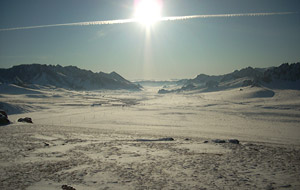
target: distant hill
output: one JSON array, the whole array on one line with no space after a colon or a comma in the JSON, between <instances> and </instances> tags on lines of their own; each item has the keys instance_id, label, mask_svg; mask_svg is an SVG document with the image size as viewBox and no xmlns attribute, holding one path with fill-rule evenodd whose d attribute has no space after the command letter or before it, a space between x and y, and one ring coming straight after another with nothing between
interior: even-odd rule
<instances>
[{"instance_id":1,"label":"distant hill","mask_svg":"<svg viewBox=\"0 0 300 190\"><path fill-rule=\"evenodd\" d=\"M140 90L140 86L136 85L125 79L121 76L115 72L107 74L102 72L96 73L73 66L68 66L64 67L59 65L57 65L28 64L30 65L23 65L13 66L12 68L4 69L0 69L0 82L6 84L14 84L20 86L33 88L37 85L52 87L69 89L74 90L89 90L108 89L112 90L117 89L136 90Z\"/></svg>"},{"instance_id":2,"label":"distant hill","mask_svg":"<svg viewBox=\"0 0 300 190\"><path fill-rule=\"evenodd\" d=\"M169 86L178 85L182 85L186 83L187 79L183 79L179 80L161 80L163 81L156 80L158 81L154 80L143 80L135 81L132 83L138 84L144 86L158 87L163 86Z\"/></svg>"},{"instance_id":3,"label":"distant hill","mask_svg":"<svg viewBox=\"0 0 300 190\"><path fill-rule=\"evenodd\" d=\"M160 89L159 92L160 93L178 92L195 90L206 91L212 91L223 90L231 88L243 87L248 86L263 86L271 88L286 89L296 89L300 90L300 62L291 64L285 63L278 67L264 68L255 68L249 67L239 70L237 70L231 73L223 75L213 76L202 74L199 75L193 79L187 80L185 84L181 88L169 90L167 89Z\"/></svg>"}]
</instances>

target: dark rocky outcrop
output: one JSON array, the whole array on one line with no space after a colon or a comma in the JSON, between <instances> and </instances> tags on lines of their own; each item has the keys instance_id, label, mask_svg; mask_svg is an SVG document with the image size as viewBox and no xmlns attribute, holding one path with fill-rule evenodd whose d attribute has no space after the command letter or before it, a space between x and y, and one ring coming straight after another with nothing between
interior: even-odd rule
<instances>
[{"instance_id":1,"label":"dark rocky outcrop","mask_svg":"<svg viewBox=\"0 0 300 190\"><path fill-rule=\"evenodd\" d=\"M152 139L136 139L136 141L174 141L174 138L170 137L168 137L166 138Z\"/></svg>"},{"instance_id":2,"label":"dark rocky outcrop","mask_svg":"<svg viewBox=\"0 0 300 190\"><path fill-rule=\"evenodd\" d=\"M0 125L6 125L10 124L10 122L5 111L1 110L0 111Z\"/></svg>"},{"instance_id":3,"label":"dark rocky outcrop","mask_svg":"<svg viewBox=\"0 0 300 190\"><path fill-rule=\"evenodd\" d=\"M288 81L295 81L300 79L300 62L291 64L285 63L281 65L278 67L271 68L264 72L262 79L265 82L270 82L274 80L274 79Z\"/></svg>"},{"instance_id":4,"label":"dark rocky outcrop","mask_svg":"<svg viewBox=\"0 0 300 190\"><path fill-rule=\"evenodd\" d=\"M3 110L0 109L0 113L6 117L7 119L8 117L7 113Z\"/></svg>"},{"instance_id":5,"label":"dark rocky outcrop","mask_svg":"<svg viewBox=\"0 0 300 190\"><path fill-rule=\"evenodd\" d=\"M63 185L60 187L64 190L77 190L73 187L68 185Z\"/></svg>"},{"instance_id":6,"label":"dark rocky outcrop","mask_svg":"<svg viewBox=\"0 0 300 190\"><path fill-rule=\"evenodd\" d=\"M217 143L226 143L239 144L240 143L239 140L235 139L224 140L222 139L215 139L213 140L212 141L212 142ZM209 142L207 141L203 142L205 143Z\"/></svg>"},{"instance_id":7,"label":"dark rocky outcrop","mask_svg":"<svg viewBox=\"0 0 300 190\"><path fill-rule=\"evenodd\" d=\"M194 84L190 83L191 84L188 84L182 87L181 90L187 91L190 90L196 89L196 86Z\"/></svg>"},{"instance_id":8,"label":"dark rocky outcrop","mask_svg":"<svg viewBox=\"0 0 300 190\"><path fill-rule=\"evenodd\" d=\"M239 144L239 140L235 139L229 139L228 142L234 144Z\"/></svg>"},{"instance_id":9,"label":"dark rocky outcrop","mask_svg":"<svg viewBox=\"0 0 300 190\"><path fill-rule=\"evenodd\" d=\"M214 88L218 87L218 83L219 84L217 81L209 80L211 81L207 81L205 85L207 88Z\"/></svg>"},{"instance_id":10,"label":"dark rocky outcrop","mask_svg":"<svg viewBox=\"0 0 300 190\"><path fill-rule=\"evenodd\" d=\"M170 92L170 91L163 89L161 89L157 92L160 94L165 94Z\"/></svg>"},{"instance_id":11,"label":"dark rocky outcrop","mask_svg":"<svg viewBox=\"0 0 300 190\"><path fill-rule=\"evenodd\" d=\"M212 140L212 142L217 143L226 143L226 141L224 140L218 139L214 139L216 140Z\"/></svg>"},{"instance_id":12,"label":"dark rocky outcrop","mask_svg":"<svg viewBox=\"0 0 300 190\"><path fill-rule=\"evenodd\" d=\"M26 117L24 118L20 118L19 117L18 122L33 123L31 118L30 117Z\"/></svg>"}]
</instances>

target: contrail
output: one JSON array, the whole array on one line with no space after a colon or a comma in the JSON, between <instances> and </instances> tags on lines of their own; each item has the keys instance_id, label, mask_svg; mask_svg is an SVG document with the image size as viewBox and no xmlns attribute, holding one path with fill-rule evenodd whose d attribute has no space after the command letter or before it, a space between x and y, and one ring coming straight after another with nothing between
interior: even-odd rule
<instances>
[{"instance_id":1,"label":"contrail","mask_svg":"<svg viewBox=\"0 0 300 190\"><path fill-rule=\"evenodd\" d=\"M231 17L235 17L252 16L265 16L280 15L295 14L295 12L274 12L272 13L250 13L232 14L224 14L206 15L194 15L188 16L168 17L164 17L159 20L163 21L167 21L182 20L190 19L201 18L210 18Z\"/></svg>"},{"instance_id":2,"label":"contrail","mask_svg":"<svg viewBox=\"0 0 300 190\"><path fill-rule=\"evenodd\" d=\"M132 19L122 19L120 20L115 20L97 21L80 22L72 23L56 24L46 25L30 26L22 27L8 28L4 29L0 29L0 31L4 31L21 30L30 29L43 28L52 27L69 26L82 26L99 25L117 24L129 23L134 22L136 22L136 20Z\"/></svg>"},{"instance_id":3,"label":"contrail","mask_svg":"<svg viewBox=\"0 0 300 190\"><path fill-rule=\"evenodd\" d=\"M121 24L139 22L139 19L134 18L132 19L124 19L116 20L96 21L80 22L72 23L54 24L48 25L28 26L22 27L8 28L0 29L0 33L2 31L4 31L23 30L28 29L45 28L50 27L71 26L83 26L100 25L117 24ZM265 16L280 15L295 14L295 12L275 12L271 13L251 13L231 14L224 14L204 15L197 15L183 16L163 17L158 19L157 21L170 21L183 20L201 18L212 18L233 17L254 16Z\"/></svg>"}]
</instances>

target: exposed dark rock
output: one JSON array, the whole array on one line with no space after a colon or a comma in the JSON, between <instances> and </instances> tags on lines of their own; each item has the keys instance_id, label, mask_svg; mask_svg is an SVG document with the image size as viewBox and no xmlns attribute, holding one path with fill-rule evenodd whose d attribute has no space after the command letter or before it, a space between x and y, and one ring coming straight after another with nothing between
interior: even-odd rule
<instances>
[{"instance_id":1,"label":"exposed dark rock","mask_svg":"<svg viewBox=\"0 0 300 190\"><path fill-rule=\"evenodd\" d=\"M254 80L252 85L250 86L253 87L261 87L261 85L259 81L258 80Z\"/></svg>"},{"instance_id":2,"label":"exposed dark rock","mask_svg":"<svg viewBox=\"0 0 300 190\"><path fill-rule=\"evenodd\" d=\"M271 68L266 71L263 76L262 79L264 82L270 82L274 79L276 79L288 81L295 81L300 79L300 62L292 64L290 64L286 63L281 65L278 67Z\"/></svg>"},{"instance_id":3,"label":"exposed dark rock","mask_svg":"<svg viewBox=\"0 0 300 190\"><path fill-rule=\"evenodd\" d=\"M161 89L157 92L160 94L165 94L170 92L170 91L163 89Z\"/></svg>"},{"instance_id":4,"label":"exposed dark rock","mask_svg":"<svg viewBox=\"0 0 300 190\"><path fill-rule=\"evenodd\" d=\"M239 70L236 70L233 72L222 76L224 77L221 80L222 82L227 81L234 80L240 78L249 77L247 78L257 79L263 76L263 70L261 69L249 67ZM248 82L252 81L253 80L249 80Z\"/></svg>"},{"instance_id":5,"label":"exposed dark rock","mask_svg":"<svg viewBox=\"0 0 300 190\"><path fill-rule=\"evenodd\" d=\"M224 140L218 139L214 139L216 140L212 140L212 142L217 143L226 143L226 141Z\"/></svg>"},{"instance_id":6,"label":"exposed dark rock","mask_svg":"<svg viewBox=\"0 0 300 190\"><path fill-rule=\"evenodd\" d=\"M253 81L251 80L244 80L242 85L243 87L253 85Z\"/></svg>"},{"instance_id":7,"label":"exposed dark rock","mask_svg":"<svg viewBox=\"0 0 300 190\"><path fill-rule=\"evenodd\" d=\"M7 113L5 111L0 109L0 113L6 117L7 118L8 118Z\"/></svg>"},{"instance_id":8,"label":"exposed dark rock","mask_svg":"<svg viewBox=\"0 0 300 190\"><path fill-rule=\"evenodd\" d=\"M102 106L102 104L100 103L95 103L91 105L93 107L98 106Z\"/></svg>"},{"instance_id":9,"label":"exposed dark rock","mask_svg":"<svg viewBox=\"0 0 300 190\"><path fill-rule=\"evenodd\" d=\"M192 90L196 88L196 86L192 83L188 83L190 84L185 85L180 89L182 90Z\"/></svg>"},{"instance_id":10,"label":"exposed dark rock","mask_svg":"<svg viewBox=\"0 0 300 190\"><path fill-rule=\"evenodd\" d=\"M230 139L227 141L228 140L219 139L216 139L212 140L212 142L217 143L226 143L239 144L239 140L235 139ZM209 141L204 141L204 143L207 143Z\"/></svg>"},{"instance_id":11,"label":"exposed dark rock","mask_svg":"<svg viewBox=\"0 0 300 190\"><path fill-rule=\"evenodd\" d=\"M229 139L228 142L231 143L235 144L239 144L239 140L235 139Z\"/></svg>"},{"instance_id":12,"label":"exposed dark rock","mask_svg":"<svg viewBox=\"0 0 300 190\"><path fill-rule=\"evenodd\" d=\"M65 185L63 185L61 186L63 190L77 190L71 186Z\"/></svg>"},{"instance_id":13,"label":"exposed dark rock","mask_svg":"<svg viewBox=\"0 0 300 190\"><path fill-rule=\"evenodd\" d=\"M44 141L44 146L49 146L49 144L45 142Z\"/></svg>"},{"instance_id":14,"label":"exposed dark rock","mask_svg":"<svg viewBox=\"0 0 300 190\"><path fill-rule=\"evenodd\" d=\"M206 140L202 143L208 143L208 141Z\"/></svg>"},{"instance_id":15,"label":"exposed dark rock","mask_svg":"<svg viewBox=\"0 0 300 190\"><path fill-rule=\"evenodd\" d=\"M218 87L219 83L217 81L209 80L211 81L207 81L205 85L207 88L214 88Z\"/></svg>"},{"instance_id":16,"label":"exposed dark rock","mask_svg":"<svg viewBox=\"0 0 300 190\"><path fill-rule=\"evenodd\" d=\"M6 125L10 124L10 122L7 117L8 116L1 113L0 114L0 125Z\"/></svg>"},{"instance_id":17,"label":"exposed dark rock","mask_svg":"<svg viewBox=\"0 0 300 190\"><path fill-rule=\"evenodd\" d=\"M289 188L293 186L289 184L287 185L279 186L282 188Z\"/></svg>"},{"instance_id":18,"label":"exposed dark rock","mask_svg":"<svg viewBox=\"0 0 300 190\"><path fill-rule=\"evenodd\" d=\"M175 140L171 137L167 137L169 138L163 138L157 139L160 141L173 141Z\"/></svg>"},{"instance_id":19,"label":"exposed dark rock","mask_svg":"<svg viewBox=\"0 0 300 190\"><path fill-rule=\"evenodd\" d=\"M167 138L152 139L136 139L136 141L173 141L175 140L171 137L167 137Z\"/></svg>"},{"instance_id":20,"label":"exposed dark rock","mask_svg":"<svg viewBox=\"0 0 300 190\"><path fill-rule=\"evenodd\" d=\"M31 118L27 117L23 118L19 118L18 121L19 122L33 123Z\"/></svg>"}]
</instances>

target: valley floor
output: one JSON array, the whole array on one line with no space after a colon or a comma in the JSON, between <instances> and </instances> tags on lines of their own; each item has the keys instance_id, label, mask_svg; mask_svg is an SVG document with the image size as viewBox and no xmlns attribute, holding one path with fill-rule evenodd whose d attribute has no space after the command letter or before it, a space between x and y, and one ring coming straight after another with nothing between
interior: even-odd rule
<instances>
[{"instance_id":1,"label":"valley floor","mask_svg":"<svg viewBox=\"0 0 300 190\"><path fill-rule=\"evenodd\" d=\"M0 108L8 111L12 124L0 127L0 189L62 189L62 184L77 189L229 189L300 189L300 92L291 90L274 90L247 87L242 89L233 89L225 91L201 93L157 94L157 89L149 88L142 92L108 91L75 92L62 90L46 91L24 94L0 94ZM223 143L213 143L213 139L238 139L241 144ZM26 116L32 118L34 124L17 123L17 119ZM152 141L171 136L175 141Z\"/></svg>"}]
</instances>

